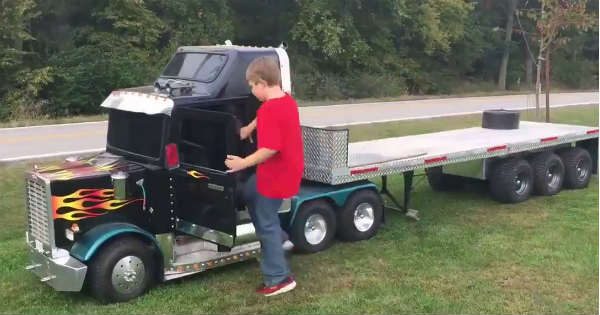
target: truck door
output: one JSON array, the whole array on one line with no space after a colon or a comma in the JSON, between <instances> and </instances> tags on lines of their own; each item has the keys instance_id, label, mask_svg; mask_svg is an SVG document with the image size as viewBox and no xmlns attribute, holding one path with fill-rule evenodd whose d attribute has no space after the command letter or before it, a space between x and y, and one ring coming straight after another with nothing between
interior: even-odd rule
<instances>
[{"instance_id":1,"label":"truck door","mask_svg":"<svg viewBox=\"0 0 600 315\"><path fill-rule=\"evenodd\" d=\"M171 139L177 144L180 167L172 170L175 180L175 192L177 223L177 230L231 248L235 242L236 226L236 197L237 183L235 174L226 173L226 167L224 163L227 154L239 155L239 143L238 124L235 117L228 113L187 108L181 109L174 109Z\"/></svg>"}]
</instances>

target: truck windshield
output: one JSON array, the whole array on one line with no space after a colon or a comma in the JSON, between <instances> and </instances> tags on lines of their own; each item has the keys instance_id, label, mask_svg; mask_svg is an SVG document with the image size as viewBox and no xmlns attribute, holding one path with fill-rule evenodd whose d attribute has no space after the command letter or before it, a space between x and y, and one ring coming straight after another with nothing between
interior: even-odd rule
<instances>
[{"instance_id":1,"label":"truck windshield","mask_svg":"<svg viewBox=\"0 0 600 315\"><path fill-rule=\"evenodd\" d=\"M111 110L109 114L109 121L107 139L108 146L113 148L147 158L156 159L160 157L162 138L163 127L165 120L165 116L161 114L151 115L146 114L116 110Z\"/></svg>"},{"instance_id":2,"label":"truck windshield","mask_svg":"<svg viewBox=\"0 0 600 315\"><path fill-rule=\"evenodd\" d=\"M170 62L169 62L162 75L164 77L168 77L186 79L198 81L206 83L214 81L220 73L227 60L227 56L218 54L196 53L177 53Z\"/></svg>"}]
</instances>

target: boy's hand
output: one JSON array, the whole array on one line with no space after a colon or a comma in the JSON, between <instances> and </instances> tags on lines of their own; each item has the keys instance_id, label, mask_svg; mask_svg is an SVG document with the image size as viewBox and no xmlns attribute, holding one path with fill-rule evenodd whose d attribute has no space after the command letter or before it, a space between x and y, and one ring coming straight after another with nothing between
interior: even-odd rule
<instances>
[{"instance_id":1,"label":"boy's hand","mask_svg":"<svg viewBox=\"0 0 600 315\"><path fill-rule=\"evenodd\" d=\"M249 138L249 140L252 144L253 142L253 140L251 136L253 131L253 130L252 126L248 125L249 126L245 126L240 129L240 139L243 140L247 138Z\"/></svg>"},{"instance_id":2,"label":"boy's hand","mask_svg":"<svg viewBox=\"0 0 600 315\"><path fill-rule=\"evenodd\" d=\"M236 172L240 170L244 169L248 167L245 160L242 158L238 156L231 155L227 155L227 159L225 161L225 165L230 169L226 172L229 173Z\"/></svg>"}]
</instances>

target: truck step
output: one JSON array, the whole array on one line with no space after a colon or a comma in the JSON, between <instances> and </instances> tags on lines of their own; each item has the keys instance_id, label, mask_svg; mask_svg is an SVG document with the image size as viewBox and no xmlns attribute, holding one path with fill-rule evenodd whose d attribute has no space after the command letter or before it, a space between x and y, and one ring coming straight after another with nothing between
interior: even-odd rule
<instances>
[{"instance_id":1,"label":"truck step","mask_svg":"<svg viewBox=\"0 0 600 315\"><path fill-rule=\"evenodd\" d=\"M177 256L171 265L165 268L165 280L169 280L189 275L190 274L200 272L221 266L254 258L260 255L260 242L256 242L245 244L239 246L233 247L230 252L220 252L216 251L216 244L214 250L203 250Z\"/></svg>"}]
</instances>

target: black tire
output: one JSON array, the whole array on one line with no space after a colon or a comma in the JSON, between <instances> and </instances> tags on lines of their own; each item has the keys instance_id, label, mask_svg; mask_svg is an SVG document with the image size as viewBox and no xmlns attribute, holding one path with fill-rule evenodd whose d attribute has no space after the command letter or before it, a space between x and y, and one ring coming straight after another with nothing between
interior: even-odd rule
<instances>
[{"instance_id":1,"label":"black tire","mask_svg":"<svg viewBox=\"0 0 600 315\"><path fill-rule=\"evenodd\" d=\"M560 153L560 155L565 167L565 173L564 186L565 188L578 189L584 188L588 186L591 177L593 164L591 157L588 151L582 148L577 147L568 149Z\"/></svg>"},{"instance_id":2,"label":"black tire","mask_svg":"<svg viewBox=\"0 0 600 315\"><path fill-rule=\"evenodd\" d=\"M338 236L342 239L348 241L356 241L369 239L376 234L382 222L383 214L383 202L380 195L376 192L370 189L363 189L353 193L347 200L343 208L338 211L337 216L338 227L337 228Z\"/></svg>"},{"instance_id":3,"label":"black tire","mask_svg":"<svg viewBox=\"0 0 600 315\"><path fill-rule=\"evenodd\" d=\"M429 185L436 191L451 191L460 189L464 185L463 179L459 176L447 174L444 174L440 165L439 167L427 168L425 171Z\"/></svg>"},{"instance_id":4,"label":"black tire","mask_svg":"<svg viewBox=\"0 0 600 315\"><path fill-rule=\"evenodd\" d=\"M88 269L88 288L94 297L103 302L121 302L130 300L143 294L151 287L154 281L154 269L155 263L153 259L154 247L134 237L120 237L103 246L93 257ZM132 277L131 271L137 271L133 277L134 281L120 280L125 276ZM125 286L119 288L118 283L122 282ZM126 286L128 282L133 282L130 287ZM143 271L139 268L142 264ZM143 275L143 279L138 277Z\"/></svg>"},{"instance_id":5,"label":"black tire","mask_svg":"<svg viewBox=\"0 0 600 315\"><path fill-rule=\"evenodd\" d=\"M336 219L334 211L330 204L324 200L320 199L307 202L301 205L295 218L291 231L291 239L294 244L294 248L297 252L306 253L314 253L325 249L329 247L333 241L336 229Z\"/></svg>"},{"instance_id":6,"label":"black tire","mask_svg":"<svg viewBox=\"0 0 600 315\"><path fill-rule=\"evenodd\" d=\"M559 193L562 188L565 172L565 167L560 157L552 152L546 152L535 155L531 161L531 165L534 172L534 192L539 195L549 196Z\"/></svg>"},{"instance_id":7,"label":"black tire","mask_svg":"<svg viewBox=\"0 0 600 315\"><path fill-rule=\"evenodd\" d=\"M519 129L519 112L511 110L501 110L487 110L483 112L482 119L482 128L491 129Z\"/></svg>"},{"instance_id":8,"label":"black tire","mask_svg":"<svg viewBox=\"0 0 600 315\"><path fill-rule=\"evenodd\" d=\"M529 163L523 159L505 159L497 162L489 179L490 191L493 198L498 201L505 203L516 203L525 201L529 198L533 189L533 170Z\"/></svg>"}]
</instances>

